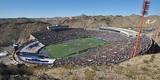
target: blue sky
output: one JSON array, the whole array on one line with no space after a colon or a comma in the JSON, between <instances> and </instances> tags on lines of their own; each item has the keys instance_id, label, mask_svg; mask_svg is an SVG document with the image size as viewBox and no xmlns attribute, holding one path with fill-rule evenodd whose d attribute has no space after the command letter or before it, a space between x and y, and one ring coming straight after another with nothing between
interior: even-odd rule
<instances>
[{"instance_id":1,"label":"blue sky","mask_svg":"<svg viewBox=\"0 0 160 80\"><path fill-rule=\"evenodd\" d=\"M6 18L25 17L47 17L66 16L75 16L83 14L92 15L123 15L140 14L141 12L142 4L143 0L0 0L0 18ZM150 0L151 3L149 11L149 15L160 15L160 0Z\"/></svg>"}]
</instances>

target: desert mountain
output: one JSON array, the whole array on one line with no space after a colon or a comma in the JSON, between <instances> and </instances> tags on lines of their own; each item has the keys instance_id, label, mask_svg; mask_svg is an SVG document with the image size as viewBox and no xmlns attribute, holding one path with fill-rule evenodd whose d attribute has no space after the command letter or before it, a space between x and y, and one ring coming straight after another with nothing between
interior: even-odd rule
<instances>
[{"instance_id":1,"label":"desert mountain","mask_svg":"<svg viewBox=\"0 0 160 80\"><path fill-rule=\"evenodd\" d=\"M29 37L30 33L38 31L41 31L46 30L46 26L49 25L48 23L37 21L30 19L23 18L19 18L17 19L0 19L0 34L1 32L0 36L1 40L0 38L0 46L7 46L13 44L15 42L25 42Z\"/></svg>"}]
</instances>

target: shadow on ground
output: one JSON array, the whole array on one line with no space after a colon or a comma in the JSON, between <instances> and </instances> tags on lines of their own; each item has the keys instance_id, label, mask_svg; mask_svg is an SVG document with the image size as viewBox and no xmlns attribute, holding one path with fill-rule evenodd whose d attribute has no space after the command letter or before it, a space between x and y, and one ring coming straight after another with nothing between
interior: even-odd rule
<instances>
[{"instance_id":1,"label":"shadow on ground","mask_svg":"<svg viewBox=\"0 0 160 80\"><path fill-rule=\"evenodd\" d=\"M13 79L18 80L16 79L21 80L25 79L23 78L27 79L25 78L30 79L26 76L23 75L32 75L33 71L32 73L32 70L31 70L26 66L24 64L12 65L6 65L2 63L0 63L0 80L6 80Z\"/></svg>"},{"instance_id":2,"label":"shadow on ground","mask_svg":"<svg viewBox=\"0 0 160 80\"><path fill-rule=\"evenodd\" d=\"M153 43L151 47L147 53L149 54L153 54L160 53L160 47L154 40Z\"/></svg>"}]
</instances>

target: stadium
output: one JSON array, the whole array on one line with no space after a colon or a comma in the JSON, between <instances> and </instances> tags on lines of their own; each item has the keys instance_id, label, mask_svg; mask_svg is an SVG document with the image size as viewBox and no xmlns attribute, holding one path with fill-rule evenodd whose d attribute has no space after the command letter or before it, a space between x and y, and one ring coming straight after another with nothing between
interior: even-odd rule
<instances>
[{"instance_id":1,"label":"stadium","mask_svg":"<svg viewBox=\"0 0 160 80\"><path fill-rule=\"evenodd\" d=\"M137 32L135 31L130 30L121 28L107 27L103 27L95 29L74 28L70 28L67 26L49 26L51 27L47 27L48 31L41 31L34 33L31 34L29 43L27 42L20 46L17 52L17 57L21 60L25 62L40 64L52 64L57 66L60 65L91 65L95 64L98 65L100 64L119 63L126 60L131 58L132 56L131 54L133 50ZM146 53L151 47L153 43L152 39L142 34L140 43L137 55Z\"/></svg>"}]
</instances>

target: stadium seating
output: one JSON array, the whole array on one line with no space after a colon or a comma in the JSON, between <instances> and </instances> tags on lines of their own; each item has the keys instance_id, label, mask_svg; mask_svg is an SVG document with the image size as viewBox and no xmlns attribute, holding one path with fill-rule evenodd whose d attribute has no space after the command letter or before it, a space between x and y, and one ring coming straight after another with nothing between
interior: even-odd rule
<instances>
[{"instance_id":1,"label":"stadium seating","mask_svg":"<svg viewBox=\"0 0 160 80\"><path fill-rule=\"evenodd\" d=\"M118 63L130 58L131 56L131 55L135 41L135 39L133 36L132 38L127 36L125 36L121 34L114 31L112 32L108 31L92 30L87 30L80 28L72 28L70 29L58 31L51 31L37 32L32 34L38 41L45 45L53 44L69 40L81 38L88 37L93 37L99 39L105 40L111 44L104 46L87 50L87 54L83 54L72 57L66 57L59 59L55 60L54 65L60 65L71 64L76 65L74 64L83 65L101 64L114 63ZM139 50L138 48L138 53L140 53L142 54L146 52L152 43L148 37L142 35L143 39L142 37L140 43L141 44ZM47 57L46 53L42 51L40 51L41 55L45 55ZM36 44L33 46L37 46Z\"/></svg>"}]
</instances>

